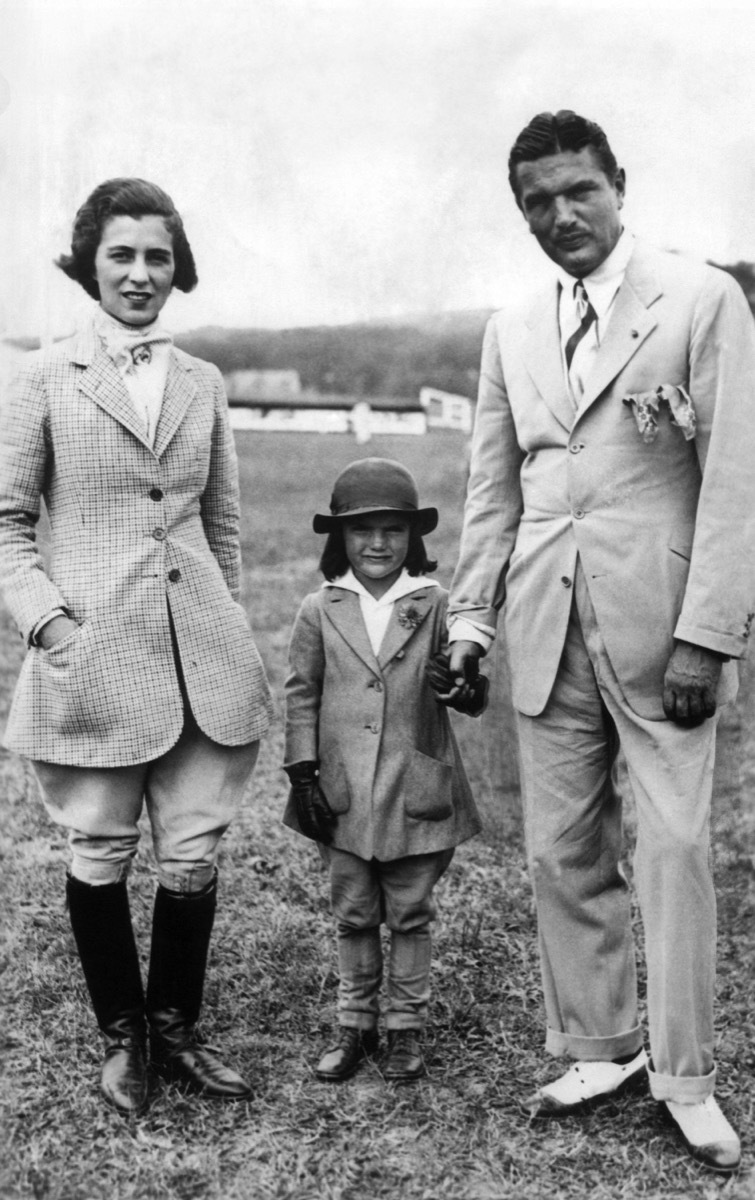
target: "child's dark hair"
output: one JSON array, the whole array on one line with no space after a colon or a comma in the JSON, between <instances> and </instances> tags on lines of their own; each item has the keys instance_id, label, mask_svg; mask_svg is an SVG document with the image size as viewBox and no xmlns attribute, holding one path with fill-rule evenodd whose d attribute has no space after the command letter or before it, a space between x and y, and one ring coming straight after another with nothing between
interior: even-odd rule
<instances>
[{"instance_id":1,"label":"child's dark hair","mask_svg":"<svg viewBox=\"0 0 755 1200\"><path fill-rule=\"evenodd\" d=\"M319 562L319 569L329 583L346 573L350 566L346 552L342 524L329 533ZM410 524L409 541L407 555L403 565L410 576L418 576L434 571L437 567L437 561L429 559L422 537L415 526Z\"/></svg>"}]
</instances>

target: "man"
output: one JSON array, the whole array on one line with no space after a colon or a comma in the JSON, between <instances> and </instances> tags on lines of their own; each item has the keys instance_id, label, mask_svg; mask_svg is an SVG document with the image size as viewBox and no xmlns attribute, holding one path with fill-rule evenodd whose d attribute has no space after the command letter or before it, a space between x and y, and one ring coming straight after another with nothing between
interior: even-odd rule
<instances>
[{"instance_id":1,"label":"man","mask_svg":"<svg viewBox=\"0 0 755 1200\"><path fill-rule=\"evenodd\" d=\"M570 111L536 116L514 143L508 167L516 201L538 243L555 265L555 279L544 295L493 315L486 331L461 553L451 594L451 670L456 682L445 699L460 699L494 635L497 610L504 604L514 705L517 710L528 856L537 905L549 1052L577 1060L563 1076L535 1092L525 1103L532 1116L563 1115L646 1080L670 1114L693 1155L715 1170L732 1172L740 1161L739 1139L713 1097L715 900L710 872L708 832L717 713L737 689L734 659L744 655L753 615L755 544L755 330L743 294L724 272L645 247L621 227L625 180L600 127ZM610 782L618 744L622 744L639 820L634 874L646 931L650 1060L646 1059L639 1022L627 883L620 864L621 808Z\"/></svg>"}]
</instances>

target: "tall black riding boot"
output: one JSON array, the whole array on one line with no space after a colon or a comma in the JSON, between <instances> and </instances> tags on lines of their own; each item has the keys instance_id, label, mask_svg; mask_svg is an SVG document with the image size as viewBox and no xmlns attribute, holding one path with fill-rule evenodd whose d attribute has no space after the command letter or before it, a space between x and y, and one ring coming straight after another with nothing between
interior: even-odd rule
<instances>
[{"instance_id":1,"label":"tall black riding boot","mask_svg":"<svg viewBox=\"0 0 755 1200\"><path fill-rule=\"evenodd\" d=\"M158 886L155 901L147 1001L152 1066L160 1075L208 1098L229 1100L248 1099L252 1088L241 1076L224 1064L212 1048L204 1044L196 1029L202 998L207 959L215 911L217 878L199 893L179 894Z\"/></svg>"},{"instance_id":2,"label":"tall black riding boot","mask_svg":"<svg viewBox=\"0 0 755 1200\"><path fill-rule=\"evenodd\" d=\"M69 875L67 882L67 895L71 925L97 1022L105 1040L105 1055L102 1068L101 1089L106 1100L120 1112L127 1115L138 1113L145 1107L147 1099L147 1071L145 1059L145 1005L138 957L132 928L126 881L94 887Z\"/></svg>"}]
</instances>

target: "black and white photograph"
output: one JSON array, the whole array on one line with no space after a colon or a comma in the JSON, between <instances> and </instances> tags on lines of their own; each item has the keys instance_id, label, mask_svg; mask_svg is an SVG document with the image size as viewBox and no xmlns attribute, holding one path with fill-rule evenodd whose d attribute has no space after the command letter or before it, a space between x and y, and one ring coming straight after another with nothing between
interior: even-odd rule
<instances>
[{"instance_id":1,"label":"black and white photograph","mask_svg":"<svg viewBox=\"0 0 755 1200\"><path fill-rule=\"evenodd\" d=\"M0 0L0 1197L12 1200L755 1200L755 665L749 652L755 605L755 11L743 4L538 0Z\"/></svg>"}]
</instances>

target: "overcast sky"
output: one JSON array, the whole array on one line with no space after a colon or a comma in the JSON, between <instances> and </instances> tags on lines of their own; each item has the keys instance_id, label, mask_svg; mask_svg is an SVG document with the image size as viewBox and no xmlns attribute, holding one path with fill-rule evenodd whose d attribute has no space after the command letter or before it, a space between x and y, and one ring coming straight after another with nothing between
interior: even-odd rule
<instances>
[{"instance_id":1,"label":"overcast sky","mask_svg":"<svg viewBox=\"0 0 755 1200\"><path fill-rule=\"evenodd\" d=\"M50 265L53 255L68 247L74 211L95 185L113 175L142 175L169 190L183 216L199 268L200 286L188 298L176 293L164 314L174 330L204 324L284 326L338 322L499 304L517 283L548 270L513 203L506 179L507 151L520 128L538 111L570 106L602 123L628 176L627 225L661 245L726 262L755 258L755 5L563 1L518 3L507 0L88 0L0 0L0 66L10 93L0 92L0 194L4 215L0 237L0 333L68 331L88 306L84 293Z\"/></svg>"}]
</instances>

